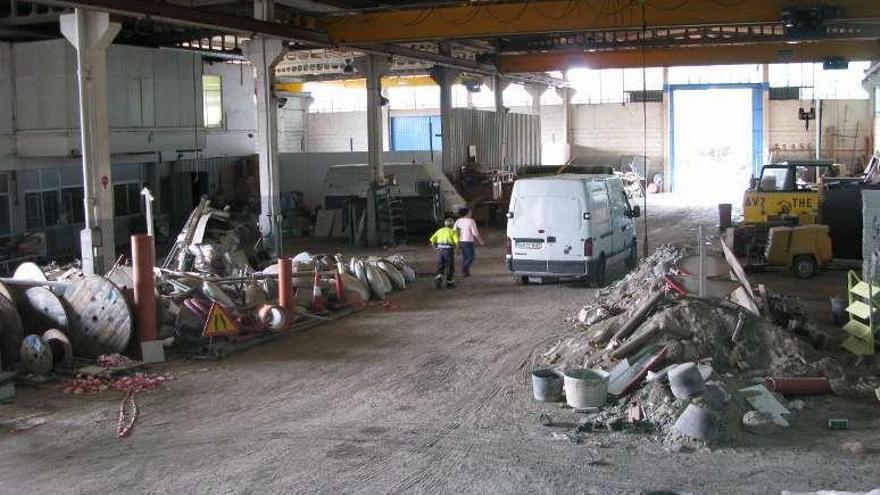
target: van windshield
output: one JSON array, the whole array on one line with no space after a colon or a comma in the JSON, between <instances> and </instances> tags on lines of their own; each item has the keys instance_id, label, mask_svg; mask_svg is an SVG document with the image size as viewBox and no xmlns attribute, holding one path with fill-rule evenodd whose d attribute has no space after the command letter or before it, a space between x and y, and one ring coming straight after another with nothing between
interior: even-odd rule
<instances>
[{"instance_id":1,"label":"van windshield","mask_svg":"<svg viewBox=\"0 0 880 495\"><path fill-rule=\"evenodd\" d=\"M514 217L516 224L523 227L534 226L552 232L556 231L577 230L580 226L582 215L581 207L576 198L557 196L519 196L515 204Z\"/></svg>"}]
</instances>

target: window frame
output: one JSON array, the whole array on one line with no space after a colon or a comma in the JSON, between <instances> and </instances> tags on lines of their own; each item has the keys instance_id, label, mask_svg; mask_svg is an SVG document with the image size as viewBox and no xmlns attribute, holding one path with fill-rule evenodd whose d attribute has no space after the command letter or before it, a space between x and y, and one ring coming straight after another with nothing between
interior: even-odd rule
<instances>
[{"instance_id":1,"label":"window frame","mask_svg":"<svg viewBox=\"0 0 880 495\"><path fill-rule=\"evenodd\" d=\"M203 127L209 129L222 129L225 125L225 115L223 97L223 80L222 76L213 74L203 74L202 77L203 117ZM208 89L207 80L216 78L218 89ZM213 110L219 110L219 120L215 121L209 118L209 113ZM220 103L217 109L213 103L209 104L209 95L217 95L216 101Z\"/></svg>"}]
</instances>

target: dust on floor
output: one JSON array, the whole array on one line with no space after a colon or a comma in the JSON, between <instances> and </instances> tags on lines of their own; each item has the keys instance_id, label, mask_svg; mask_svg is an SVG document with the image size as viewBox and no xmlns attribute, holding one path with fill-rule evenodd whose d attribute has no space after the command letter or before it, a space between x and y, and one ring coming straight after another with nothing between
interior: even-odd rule
<instances>
[{"instance_id":1,"label":"dust on floor","mask_svg":"<svg viewBox=\"0 0 880 495\"><path fill-rule=\"evenodd\" d=\"M715 451L669 452L643 435L597 433L578 445L558 440L538 419L542 412L556 413L555 406L540 406L530 399L527 358L535 345L566 330L565 318L591 297L592 290L568 285L518 286L503 272L503 233L490 233L490 247L480 250L474 277L460 280L456 290L435 290L426 279L393 299L401 308L390 312L378 307L349 318L213 363L173 363L164 368L176 377L166 387L139 397L141 416L130 439L116 438L116 398L104 401L65 396L53 388L20 390L14 406L0 406L0 416L46 413L41 425L15 433L1 433L0 481L10 493L97 493L578 493L613 494L665 489L694 493L779 493L784 489L808 491L823 488L865 490L880 483L876 468L880 426L876 403L847 401L829 397L812 399L792 427L772 437L750 436L734 447ZM651 210L650 221L659 243L692 239L695 221L714 222L714 210L687 211L669 205ZM403 252L424 270L431 270L431 252L418 246ZM822 427L828 414L851 419L851 430L829 431ZM870 448L868 454L856 455L838 450L841 442L857 439Z\"/></svg>"}]
</instances>

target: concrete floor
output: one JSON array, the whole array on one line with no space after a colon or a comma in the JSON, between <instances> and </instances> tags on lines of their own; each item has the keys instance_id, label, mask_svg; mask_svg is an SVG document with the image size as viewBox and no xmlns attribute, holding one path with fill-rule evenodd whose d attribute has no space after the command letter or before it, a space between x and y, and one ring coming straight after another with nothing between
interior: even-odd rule
<instances>
[{"instance_id":1,"label":"concrete floor","mask_svg":"<svg viewBox=\"0 0 880 495\"><path fill-rule=\"evenodd\" d=\"M839 451L839 443L857 438L870 447L880 447L877 403L815 399L791 429L774 438L746 437L742 444L710 452L672 453L643 436L628 434L595 434L579 445L553 439L552 431L537 421L543 407L532 401L527 378L531 350L540 342L569 330L564 320L593 295L591 289L561 285L519 287L502 271L502 232L492 232L490 247L480 250L475 275L453 290L435 290L427 280L391 298L400 308L389 312L378 306L351 317L239 354L220 362L172 363L166 369L177 377L167 387L138 397L141 415L130 439L115 438L117 398L64 397L55 387L20 390L14 404L0 406L0 418L44 412L44 424L20 433L0 433L0 485L5 493L569 493L612 494L667 489L693 493L780 493L782 489L813 490L824 488L863 490L880 485L876 453L857 456ZM693 239L696 222L715 223L712 209L685 210L666 197L649 204L652 243ZM826 416L854 418L851 431L829 432L821 427ZM430 249L418 247L401 250L425 271L430 269ZM842 271L822 276L822 289L833 294L843 279ZM778 280L808 295L816 291L787 282L786 275L764 274L766 284ZM817 315L825 295L813 294Z\"/></svg>"}]
</instances>

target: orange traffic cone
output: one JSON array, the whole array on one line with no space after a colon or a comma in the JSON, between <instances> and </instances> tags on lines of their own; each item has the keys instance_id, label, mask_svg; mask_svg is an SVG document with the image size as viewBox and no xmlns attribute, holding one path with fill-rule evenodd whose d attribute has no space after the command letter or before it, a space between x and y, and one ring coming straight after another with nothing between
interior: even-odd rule
<instances>
[{"instance_id":1,"label":"orange traffic cone","mask_svg":"<svg viewBox=\"0 0 880 495\"><path fill-rule=\"evenodd\" d=\"M343 281L341 275L337 270L335 277L335 286L337 297L337 301L340 303L346 303L347 301Z\"/></svg>"},{"instance_id":2,"label":"orange traffic cone","mask_svg":"<svg viewBox=\"0 0 880 495\"><path fill-rule=\"evenodd\" d=\"M313 312L318 313L323 313L325 309L321 285L321 278L318 272L316 271L314 279L313 291L312 306L311 308Z\"/></svg>"}]
</instances>

